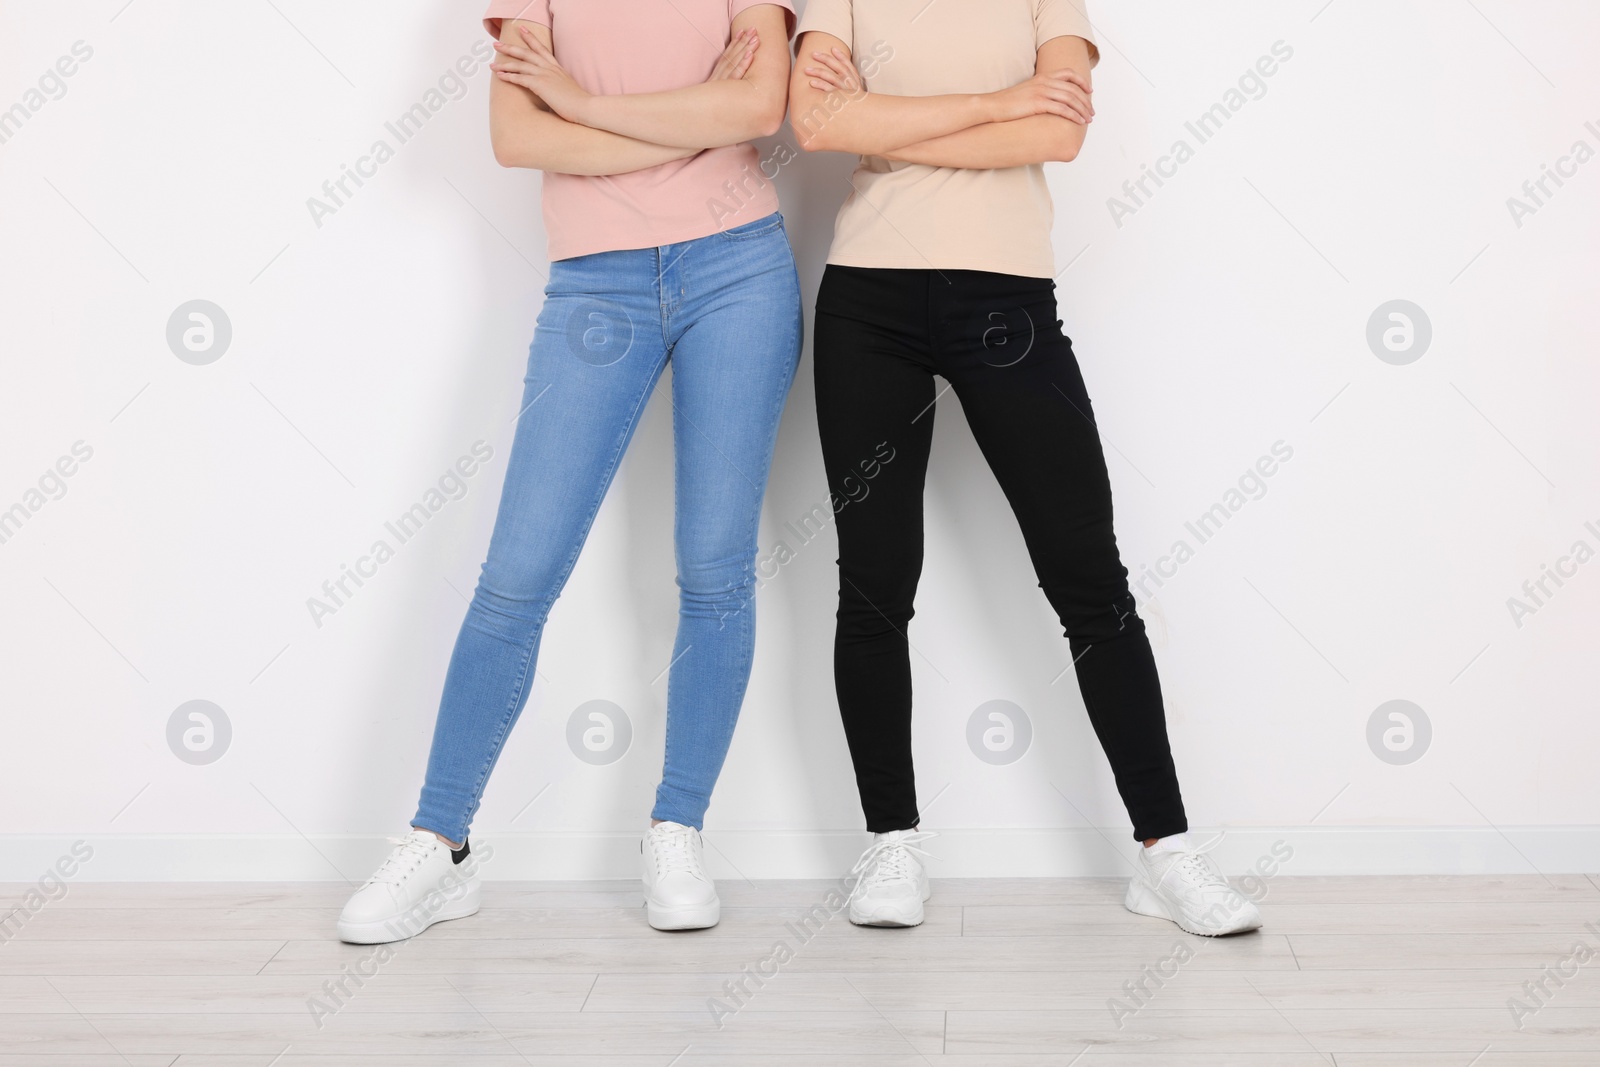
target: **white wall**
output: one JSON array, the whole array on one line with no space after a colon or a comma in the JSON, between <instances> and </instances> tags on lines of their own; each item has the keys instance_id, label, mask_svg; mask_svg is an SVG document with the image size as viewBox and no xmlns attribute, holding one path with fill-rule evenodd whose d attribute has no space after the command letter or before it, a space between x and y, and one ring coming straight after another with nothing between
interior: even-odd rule
<instances>
[{"instance_id":1,"label":"white wall","mask_svg":"<svg viewBox=\"0 0 1600 1067\"><path fill-rule=\"evenodd\" d=\"M445 665L490 532L546 263L536 175L496 168L487 147L483 72L335 214L315 224L306 203L479 40L479 2L356 4L93 0L75 4L0 3L0 106L31 110L0 150L0 509L13 506L80 440L91 457L0 546L4 738L0 755L0 878L32 878L78 837L98 849L79 877L357 877L412 814ZM1589 161L1519 222L1506 202L1575 148L1600 150L1600 11L1581 1L1098 2L1097 120L1078 162L1052 168L1062 312L1100 413L1129 568L1152 565L1278 441L1294 454L1146 605L1187 803L1197 827L1230 828L1228 863L1243 866L1281 837L1299 848L1290 871L1595 869L1600 858L1596 629L1600 562L1589 562L1518 626L1506 602L1580 540L1600 550L1596 342L1600 161ZM919 780L945 873L1117 872L1128 827L1011 517L949 395L941 401L927 505L930 545L914 630ZM670 418L653 404L548 631L532 700L491 784L475 834L500 845L500 876L626 875L658 774L675 603L671 556ZM830 665L835 553L831 532L801 549L761 593L756 675L707 827L723 875L831 875L859 845L861 820L833 698ZM315 624L306 603L481 438L495 458L338 612ZM783 426L761 540L765 554L824 493L807 353ZM778 177L810 307L848 169L844 159L804 157ZM565 741L568 715L595 698L616 702L632 721L631 749L606 767L579 762ZM998 767L978 760L965 739L973 709L997 698L1025 708L1035 735L1024 759ZM225 309L233 340L215 363L191 366L168 349L167 319L194 298ZM1433 338L1420 360L1392 366L1368 348L1368 317L1395 298L1424 308ZM1424 758L1393 766L1368 748L1368 718L1394 698L1422 707L1433 732ZM233 734L222 759L191 766L167 745L173 710L197 698L223 708ZM1184 129L1281 40L1293 53L1207 144ZM1116 221L1107 201L1182 138L1197 150L1142 207ZM79 40L92 49L55 100L26 95Z\"/></svg>"}]
</instances>

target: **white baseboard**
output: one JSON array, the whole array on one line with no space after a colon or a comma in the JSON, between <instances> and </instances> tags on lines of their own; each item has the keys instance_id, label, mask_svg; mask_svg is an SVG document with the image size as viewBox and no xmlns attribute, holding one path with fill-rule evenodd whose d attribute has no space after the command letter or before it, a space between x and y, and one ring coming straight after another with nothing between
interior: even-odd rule
<instances>
[{"instance_id":1,"label":"white baseboard","mask_svg":"<svg viewBox=\"0 0 1600 1067\"><path fill-rule=\"evenodd\" d=\"M1282 875L1555 874L1600 872L1600 826L1486 828L1256 827L1229 830L1213 854L1228 874L1245 873L1265 857L1293 853L1276 868ZM81 840L94 852L71 876L77 881L362 881L392 846L379 835L127 835L0 835L0 882L34 882ZM1137 845L1121 830L1074 829L951 829L927 843L934 877L1077 877L1125 875ZM639 834L615 832L487 834L475 843L494 846L483 877L498 880L636 879ZM862 831L708 832L707 865L714 878L837 879L847 871L869 839ZM1204 841L1216 831L1196 829L1193 834Z\"/></svg>"}]
</instances>

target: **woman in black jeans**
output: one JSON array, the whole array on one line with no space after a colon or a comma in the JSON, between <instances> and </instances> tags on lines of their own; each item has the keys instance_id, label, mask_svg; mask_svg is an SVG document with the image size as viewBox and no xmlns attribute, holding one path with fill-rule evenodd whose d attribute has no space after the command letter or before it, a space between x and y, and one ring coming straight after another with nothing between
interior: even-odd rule
<instances>
[{"instance_id":1,"label":"woman in black jeans","mask_svg":"<svg viewBox=\"0 0 1600 1067\"><path fill-rule=\"evenodd\" d=\"M911 744L911 681L907 632L923 558L922 496L932 434L936 374L951 383L986 460L1015 512L1042 587L1069 637L1080 691L1144 850L1125 902L1135 912L1172 920L1190 932L1216 936L1258 928L1261 917L1190 840L1167 735L1157 668L1115 544L1109 480L1089 398L1055 308L1050 196L1041 164L1074 159L1093 114L1089 73L1098 54L1079 0L990 0L977 18L971 5L902 6L861 0L811 0L802 19L790 100L792 125L803 148L860 153L818 296L814 340L818 416L827 478L836 489L892 448L893 463L877 465L872 495L838 512L840 595L835 652L836 689L869 830L877 836L862 861L849 917L860 925L919 925L930 889L922 865Z\"/></svg>"}]
</instances>

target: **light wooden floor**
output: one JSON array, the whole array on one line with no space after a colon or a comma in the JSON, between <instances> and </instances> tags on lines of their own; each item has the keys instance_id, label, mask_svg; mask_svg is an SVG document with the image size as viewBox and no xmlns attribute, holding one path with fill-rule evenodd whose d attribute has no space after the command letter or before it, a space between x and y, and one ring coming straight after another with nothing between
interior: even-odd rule
<instances>
[{"instance_id":1,"label":"light wooden floor","mask_svg":"<svg viewBox=\"0 0 1600 1067\"><path fill-rule=\"evenodd\" d=\"M0 948L0 1067L393 1067L567 1065L814 1067L829 1065L1024 1067L1195 1065L1202 1067L1466 1067L1600 1065L1600 955L1571 978L1518 1030L1506 1003L1581 940L1600 950L1600 884L1584 876L1443 878L1275 878L1269 885L1263 932L1225 940L1200 939L1122 910L1120 880L948 880L936 883L925 926L910 931L855 929L840 915L804 942L788 925L825 897L826 883L723 881L724 921L713 931L665 935L646 927L636 886L623 883L487 883L479 916L436 926L378 963L371 948L339 944L331 927L349 888L342 885L75 884ZM781 940L794 955L718 1029L707 1005L731 978L767 959ZM1107 1005L1143 970L1181 945L1193 955L1119 1027ZM377 970L320 1027L307 1002L346 967ZM0 901L16 901L24 887L0 885Z\"/></svg>"}]
</instances>

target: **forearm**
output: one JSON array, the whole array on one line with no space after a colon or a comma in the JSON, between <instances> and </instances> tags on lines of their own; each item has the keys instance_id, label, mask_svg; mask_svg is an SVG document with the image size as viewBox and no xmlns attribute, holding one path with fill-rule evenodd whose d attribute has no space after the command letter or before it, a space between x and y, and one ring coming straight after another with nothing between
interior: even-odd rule
<instances>
[{"instance_id":1,"label":"forearm","mask_svg":"<svg viewBox=\"0 0 1600 1067\"><path fill-rule=\"evenodd\" d=\"M783 96L755 81L743 79L723 79L658 93L593 96L586 102L580 118L584 125L642 141L697 150L738 144L775 133L783 121Z\"/></svg>"},{"instance_id":2,"label":"forearm","mask_svg":"<svg viewBox=\"0 0 1600 1067\"><path fill-rule=\"evenodd\" d=\"M790 122L801 148L810 151L833 151L869 155L886 156L911 145L946 137L989 121L987 98L979 94L903 97L872 93L849 96L837 92L826 94L808 87L792 95Z\"/></svg>"},{"instance_id":3,"label":"forearm","mask_svg":"<svg viewBox=\"0 0 1600 1067\"><path fill-rule=\"evenodd\" d=\"M496 160L503 166L572 174L601 176L634 172L692 156L697 150L653 143L578 124L559 116L529 88L509 82L503 74L491 83L489 101L491 140ZM548 46L550 31L546 26L507 19L501 27L501 45L522 41L526 31Z\"/></svg>"},{"instance_id":4,"label":"forearm","mask_svg":"<svg viewBox=\"0 0 1600 1067\"><path fill-rule=\"evenodd\" d=\"M574 101L573 111L557 106L559 112L588 126L643 141L695 150L735 145L775 133L781 126L786 108L790 65L786 47L788 11L776 4L764 3L746 8L733 21L729 50L704 82L666 91L587 96ZM743 48L744 59L737 75L723 69L723 61Z\"/></svg>"},{"instance_id":5,"label":"forearm","mask_svg":"<svg viewBox=\"0 0 1600 1067\"><path fill-rule=\"evenodd\" d=\"M638 171L695 155L696 149L657 144L570 122L544 110L531 107L512 115L493 115L491 125L491 135L496 159L504 166L583 175L611 175Z\"/></svg>"},{"instance_id":6,"label":"forearm","mask_svg":"<svg viewBox=\"0 0 1600 1067\"><path fill-rule=\"evenodd\" d=\"M1053 115L1039 115L1022 119L978 125L939 137L931 138L880 154L891 160L941 167L972 169L1000 169L1055 161L1070 162L1081 147L1086 131L1084 125Z\"/></svg>"}]
</instances>

